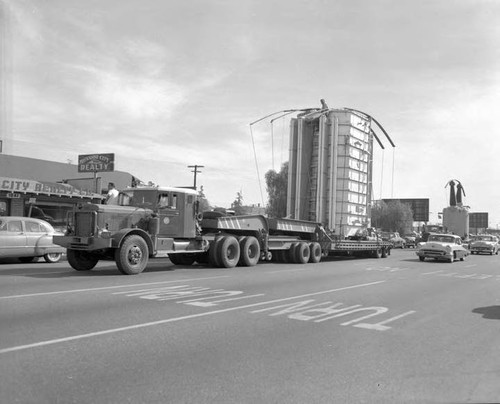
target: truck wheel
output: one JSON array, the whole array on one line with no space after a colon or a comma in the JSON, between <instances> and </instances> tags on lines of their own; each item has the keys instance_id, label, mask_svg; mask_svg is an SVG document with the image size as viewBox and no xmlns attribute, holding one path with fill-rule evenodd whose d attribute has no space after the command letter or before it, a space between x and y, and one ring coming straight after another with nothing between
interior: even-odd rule
<instances>
[{"instance_id":1,"label":"truck wheel","mask_svg":"<svg viewBox=\"0 0 500 404\"><path fill-rule=\"evenodd\" d=\"M423 256L419 256L419 260L422 261L426 260L425 259L425 257Z\"/></svg>"},{"instance_id":2,"label":"truck wheel","mask_svg":"<svg viewBox=\"0 0 500 404\"><path fill-rule=\"evenodd\" d=\"M44 260L48 263L56 263L60 261L61 260L62 254L60 253L48 253L43 256Z\"/></svg>"},{"instance_id":3,"label":"truck wheel","mask_svg":"<svg viewBox=\"0 0 500 404\"><path fill-rule=\"evenodd\" d=\"M386 248L382 248L381 255L382 258L387 258L388 254L387 255L387 250Z\"/></svg>"},{"instance_id":4,"label":"truck wheel","mask_svg":"<svg viewBox=\"0 0 500 404\"><path fill-rule=\"evenodd\" d=\"M310 258L310 250L308 244L304 242L300 242L295 249L295 262L297 263L304 264L308 263L308 262Z\"/></svg>"},{"instance_id":5,"label":"truck wheel","mask_svg":"<svg viewBox=\"0 0 500 404\"><path fill-rule=\"evenodd\" d=\"M295 252L298 247L298 244L300 243L295 242L291 244L289 249L284 253L285 262L288 263L296 263L296 256Z\"/></svg>"},{"instance_id":6,"label":"truck wheel","mask_svg":"<svg viewBox=\"0 0 500 404\"><path fill-rule=\"evenodd\" d=\"M115 254L115 261L117 266L121 273L128 275L140 274L146 268L148 261L148 248L144 239L137 235L130 235L125 238L120 248L116 249Z\"/></svg>"},{"instance_id":7,"label":"truck wheel","mask_svg":"<svg viewBox=\"0 0 500 404\"><path fill-rule=\"evenodd\" d=\"M212 267L219 267L221 266L220 261L218 257L218 248L223 239L224 238L219 236L215 238L213 242L210 244L209 253L209 265Z\"/></svg>"},{"instance_id":8,"label":"truck wheel","mask_svg":"<svg viewBox=\"0 0 500 404\"><path fill-rule=\"evenodd\" d=\"M320 262L322 254L321 244L314 242L309 244L310 255L309 262L312 263L316 263Z\"/></svg>"},{"instance_id":9,"label":"truck wheel","mask_svg":"<svg viewBox=\"0 0 500 404\"><path fill-rule=\"evenodd\" d=\"M240 258L238 264L242 266L256 266L260 258L260 246L257 239L253 236L249 236L243 238L240 242Z\"/></svg>"},{"instance_id":10,"label":"truck wheel","mask_svg":"<svg viewBox=\"0 0 500 404\"><path fill-rule=\"evenodd\" d=\"M67 251L67 259L69 263L72 268L78 271L85 271L90 270L96 266L99 260L98 258L92 255L86 251L81 251L69 249Z\"/></svg>"},{"instance_id":11,"label":"truck wheel","mask_svg":"<svg viewBox=\"0 0 500 404\"><path fill-rule=\"evenodd\" d=\"M192 265L195 261L196 259L196 255L194 254L174 253L173 254L169 254L168 256L171 262L175 265L184 265L188 266Z\"/></svg>"},{"instance_id":12,"label":"truck wheel","mask_svg":"<svg viewBox=\"0 0 500 404\"><path fill-rule=\"evenodd\" d=\"M238 242L236 238L232 236L224 236L218 246L217 253L217 257L220 262L220 266L226 268L232 268L236 266L239 260L240 256L240 247Z\"/></svg>"},{"instance_id":13,"label":"truck wheel","mask_svg":"<svg viewBox=\"0 0 500 404\"><path fill-rule=\"evenodd\" d=\"M382 249L380 248L377 249L372 251L372 256L373 258L377 258L378 259L382 257Z\"/></svg>"}]
</instances>

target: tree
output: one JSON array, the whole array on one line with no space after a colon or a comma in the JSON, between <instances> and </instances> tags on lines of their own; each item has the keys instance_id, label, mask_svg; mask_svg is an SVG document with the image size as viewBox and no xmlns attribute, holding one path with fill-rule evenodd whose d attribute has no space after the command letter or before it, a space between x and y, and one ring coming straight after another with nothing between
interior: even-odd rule
<instances>
[{"instance_id":1,"label":"tree","mask_svg":"<svg viewBox=\"0 0 500 404\"><path fill-rule=\"evenodd\" d=\"M236 195L236 199L232 202L231 207L234 211L236 216L237 215L241 215L245 214L245 210L243 206L243 195L241 189Z\"/></svg>"},{"instance_id":2,"label":"tree","mask_svg":"<svg viewBox=\"0 0 500 404\"><path fill-rule=\"evenodd\" d=\"M268 203L266 208L266 212L269 217L282 218L286 216L287 195L288 175L288 162L285 162L282 166L280 172L278 173L274 170L270 170L265 174L266 188L268 195Z\"/></svg>"},{"instance_id":3,"label":"tree","mask_svg":"<svg viewBox=\"0 0 500 404\"><path fill-rule=\"evenodd\" d=\"M410 233L412 229L413 217L413 212L408 204L404 204L399 201L393 201L386 203L383 201L379 201L371 208L371 216L372 226L380 229L383 231L396 231L400 233L400 235Z\"/></svg>"},{"instance_id":4,"label":"tree","mask_svg":"<svg viewBox=\"0 0 500 404\"><path fill-rule=\"evenodd\" d=\"M197 211L202 212L213 210L209 202L204 193L203 186L201 186L199 192L198 191L199 210Z\"/></svg>"}]
</instances>

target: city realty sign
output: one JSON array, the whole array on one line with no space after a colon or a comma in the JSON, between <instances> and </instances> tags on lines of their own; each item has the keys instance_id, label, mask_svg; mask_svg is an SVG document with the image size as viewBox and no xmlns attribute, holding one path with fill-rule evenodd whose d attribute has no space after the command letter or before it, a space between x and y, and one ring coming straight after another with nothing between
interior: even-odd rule
<instances>
[{"instance_id":1,"label":"city realty sign","mask_svg":"<svg viewBox=\"0 0 500 404\"><path fill-rule=\"evenodd\" d=\"M92 173L101 172L110 172L114 171L114 153L110 153L106 154L100 154L78 155L78 172L94 172Z\"/></svg>"}]
</instances>

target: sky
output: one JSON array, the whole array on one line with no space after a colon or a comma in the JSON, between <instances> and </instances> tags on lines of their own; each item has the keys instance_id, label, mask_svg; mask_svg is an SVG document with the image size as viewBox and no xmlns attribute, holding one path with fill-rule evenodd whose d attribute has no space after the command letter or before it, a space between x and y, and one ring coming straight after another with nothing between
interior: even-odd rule
<instances>
[{"instance_id":1,"label":"sky","mask_svg":"<svg viewBox=\"0 0 500 404\"><path fill-rule=\"evenodd\" d=\"M371 115L383 126L397 147L392 148L378 128L373 127L386 148L374 147L373 198L430 198L431 222L449 203L449 188L444 188L451 179L459 179L465 190L464 204L474 212L488 212L490 228L500 227L500 187L496 185L500 154L498 122L500 99L500 1L494 0L115 0L0 0L2 45L3 153L76 164L80 154L115 153L115 169L162 186L188 186L193 184L192 164L202 166L196 180L212 205L228 207L240 191L245 204L265 204L267 200L264 175L269 169L279 170L288 157L289 116L272 122L267 118L250 127L250 123L281 110L320 106L320 99L325 99L330 108L353 108Z\"/></svg>"}]
</instances>

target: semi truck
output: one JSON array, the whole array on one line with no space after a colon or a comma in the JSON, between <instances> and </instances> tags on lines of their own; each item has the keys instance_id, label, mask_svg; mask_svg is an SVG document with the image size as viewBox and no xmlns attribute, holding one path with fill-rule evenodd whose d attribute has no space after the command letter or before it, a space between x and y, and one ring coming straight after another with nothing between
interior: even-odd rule
<instances>
[{"instance_id":1,"label":"semi truck","mask_svg":"<svg viewBox=\"0 0 500 404\"><path fill-rule=\"evenodd\" d=\"M287 218L270 218L260 215L228 216L215 212L200 212L197 190L185 188L157 187L133 187L120 191L118 205L87 204L78 206L68 221L68 229L66 235L53 237L55 243L67 248L67 257L71 266L78 271L90 270L101 260L114 260L119 270L125 274L138 274L144 270L150 258L169 257L173 264L190 265L197 262L219 267L254 266L261 260L298 263L319 262L324 255L339 255L385 257L390 254L392 244L369 233L373 147L374 138L384 148L372 128L372 121L378 124L394 147L385 130L370 116L354 109L329 109L322 100L322 108L301 110L298 116L291 120L287 196Z\"/></svg>"},{"instance_id":2,"label":"semi truck","mask_svg":"<svg viewBox=\"0 0 500 404\"><path fill-rule=\"evenodd\" d=\"M130 188L120 191L118 205L94 204L79 204L70 215L66 235L54 236L54 243L66 247L68 263L77 271L92 270L100 260L114 260L120 272L129 275L141 273L147 266L149 259L167 257L176 265L191 265L196 262L216 267L232 268L236 266L255 266L260 260L291 263L318 263L325 255L368 255L374 257L386 257L390 252L391 245L381 240L355 239L342 239L332 234L319 223L302 220L268 218L262 215L227 216L219 212L200 212L197 191L185 188L147 186Z\"/></svg>"}]
</instances>

